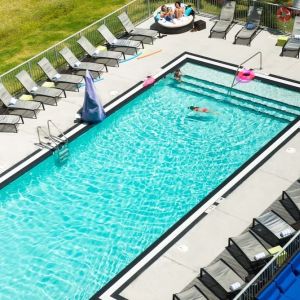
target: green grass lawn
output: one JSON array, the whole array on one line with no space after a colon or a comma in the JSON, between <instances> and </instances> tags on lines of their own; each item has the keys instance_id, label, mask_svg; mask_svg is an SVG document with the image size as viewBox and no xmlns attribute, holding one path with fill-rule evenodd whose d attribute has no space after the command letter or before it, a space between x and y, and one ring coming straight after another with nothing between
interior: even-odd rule
<instances>
[{"instance_id":1,"label":"green grass lawn","mask_svg":"<svg viewBox=\"0 0 300 300\"><path fill-rule=\"evenodd\" d=\"M5 72L67 37L129 2L128 0L29 0L0 0L0 16L1 20L0 27L0 74Z\"/></svg>"}]
</instances>

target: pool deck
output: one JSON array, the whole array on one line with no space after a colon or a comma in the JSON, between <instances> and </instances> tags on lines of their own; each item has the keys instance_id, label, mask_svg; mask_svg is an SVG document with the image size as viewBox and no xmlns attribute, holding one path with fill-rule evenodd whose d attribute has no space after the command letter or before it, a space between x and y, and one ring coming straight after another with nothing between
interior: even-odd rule
<instances>
[{"instance_id":1,"label":"pool deck","mask_svg":"<svg viewBox=\"0 0 300 300\"><path fill-rule=\"evenodd\" d=\"M178 292L198 274L200 269L210 263L226 246L228 237L240 234L251 222L252 218L260 214L279 196L282 191L300 177L300 136L298 132L293 138L230 194L204 218L198 223L133 281L121 292L121 296L131 300L152 300L171 299L173 293ZM236 32L240 29L240 25L235 25L228 34L226 40L220 39L208 39L209 30L214 23L207 18L199 17L206 21L207 26L205 30L174 35L168 35L155 41L154 45L146 45L143 54L148 54L161 50L155 54L139 59L129 60L121 64L119 68L109 68L109 72L103 75L103 79L95 84L103 104L109 103L113 99L150 75L156 74L161 71L161 67L185 51L237 65L259 51L263 52L263 69L261 73L279 75L293 80L300 81L300 59L285 57L280 57L281 47L276 47L277 36L263 30L252 42L250 47L232 44ZM17 134L0 132L1 145L0 150L0 174L38 149L35 144L37 140L36 127L46 125L47 120L51 119L63 132L73 126L76 113L82 105L84 92L82 87L79 93L73 92L67 92L67 98L63 98L58 102L58 106L46 106L46 110L39 113L37 119L25 119L25 124L20 126ZM258 67L258 56L245 66ZM153 21L149 20L140 26L147 28ZM287 153L286 148L296 148L295 153Z\"/></svg>"}]
</instances>

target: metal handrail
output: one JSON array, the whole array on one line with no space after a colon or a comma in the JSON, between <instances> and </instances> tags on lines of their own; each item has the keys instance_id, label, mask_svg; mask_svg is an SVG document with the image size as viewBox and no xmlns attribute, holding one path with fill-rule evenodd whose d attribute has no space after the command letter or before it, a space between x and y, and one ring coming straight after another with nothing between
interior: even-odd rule
<instances>
[{"instance_id":1,"label":"metal handrail","mask_svg":"<svg viewBox=\"0 0 300 300\"><path fill-rule=\"evenodd\" d=\"M253 279L235 296L233 300L252 299L254 299L255 296L249 293L249 289L257 283L264 272L268 273L268 277L269 276L277 272L279 270L272 270L273 267L280 258L283 257L287 258L292 256L295 252L299 250L300 246L299 239L300 235L300 231L298 231L282 249L281 251L277 253ZM291 246L295 246L295 250L296 249L293 253L289 253L288 248ZM264 282L264 284L259 288L261 288L266 284L269 282ZM289 257L288 254L292 254Z\"/></svg>"},{"instance_id":2,"label":"metal handrail","mask_svg":"<svg viewBox=\"0 0 300 300\"><path fill-rule=\"evenodd\" d=\"M60 142L68 143L68 139L65 135L56 125L52 120L48 120L47 123L48 130L49 136L51 139L55 139L59 141ZM64 139L61 138L55 135L53 135L51 134L50 125L54 126L56 129Z\"/></svg>"},{"instance_id":3,"label":"metal handrail","mask_svg":"<svg viewBox=\"0 0 300 300\"><path fill-rule=\"evenodd\" d=\"M238 73L239 70L243 65L244 64L249 61L253 58L259 54L260 56L260 70L262 70L262 53L263 52L259 51L253 55L238 65L237 69L236 69L232 83L229 90L229 94L231 94L231 91L234 85L235 85L236 77Z\"/></svg>"},{"instance_id":4,"label":"metal handrail","mask_svg":"<svg viewBox=\"0 0 300 300\"><path fill-rule=\"evenodd\" d=\"M56 140L54 139L45 131L44 130L41 126L37 126L37 131L39 143L39 145L43 145L42 146L47 148L48 149L52 149L59 145L58 144ZM45 136L47 138L54 143L54 146L51 145L51 143L46 143L42 141L40 133L42 132Z\"/></svg>"}]
</instances>

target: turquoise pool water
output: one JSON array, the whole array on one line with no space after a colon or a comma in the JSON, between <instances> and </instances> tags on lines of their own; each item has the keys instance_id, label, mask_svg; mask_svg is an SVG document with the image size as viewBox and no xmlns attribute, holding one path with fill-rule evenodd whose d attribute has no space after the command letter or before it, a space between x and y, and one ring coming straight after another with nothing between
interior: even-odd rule
<instances>
[{"instance_id":1,"label":"turquoise pool water","mask_svg":"<svg viewBox=\"0 0 300 300\"><path fill-rule=\"evenodd\" d=\"M69 161L61 167L57 167L52 156L0 191L0 266L1 272L0 299L88 299L168 229L287 125L289 121L284 119L284 113L278 113L278 117L231 103L222 96L221 87L211 83L212 94L209 88L200 87L203 83L192 77L203 72L208 75L206 68L188 64L181 69L185 72L187 82L175 83L170 75L110 116L103 122L76 139L69 145L71 155ZM213 113L209 116L193 113L186 108L192 105L207 107ZM220 77L228 75L218 71ZM194 68L189 74L188 68Z\"/></svg>"}]
</instances>

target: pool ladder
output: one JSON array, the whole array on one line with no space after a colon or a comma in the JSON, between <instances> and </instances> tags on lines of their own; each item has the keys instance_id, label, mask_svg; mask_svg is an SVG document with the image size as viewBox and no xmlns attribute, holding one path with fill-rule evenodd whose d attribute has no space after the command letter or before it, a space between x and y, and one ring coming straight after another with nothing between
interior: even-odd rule
<instances>
[{"instance_id":1,"label":"pool ladder","mask_svg":"<svg viewBox=\"0 0 300 300\"><path fill-rule=\"evenodd\" d=\"M46 129L41 126L37 126L38 141L39 141L37 145L42 148L47 149L53 151L53 155L55 155L56 159L57 162L61 164L67 161L69 157L68 139L67 138L64 134L55 124L52 120L48 120L47 123L47 127ZM53 129L57 130L57 135L53 134ZM52 127L52 132L51 130Z\"/></svg>"}]
</instances>

